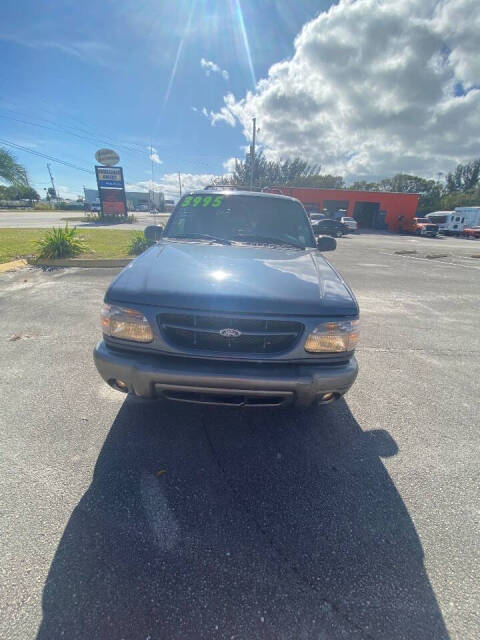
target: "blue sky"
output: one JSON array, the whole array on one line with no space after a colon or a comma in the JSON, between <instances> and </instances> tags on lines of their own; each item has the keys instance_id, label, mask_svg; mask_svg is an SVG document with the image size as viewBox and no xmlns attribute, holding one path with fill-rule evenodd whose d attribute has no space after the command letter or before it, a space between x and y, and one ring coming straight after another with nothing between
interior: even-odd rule
<instances>
[{"instance_id":1,"label":"blue sky","mask_svg":"<svg viewBox=\"0 0 480 640\"><path fill-rule=\"evenodd\" d=\"M304 24L329 4L313 0L184 0L110 1L7 0L3 2L0 29L0 138L67 161L87 169L93 169L95 150L106 145L119 151L127 182L133 184L151 179L151 165L148 149L151 141L162 164L155 163L155 176L177 172L192 174L218 174L224 172L223 164L228 158L242 154L246 143L241 128L222 125L213 126L202 110L214 111L222 104L223 96L230 92L239 97L254 89L256 80L264 76L272 64L292 55L294 38ZM94 186L94 176L51 162L56 183L65 194L81 193L82 185ZM48 185L47 160L14 148L17 158L28 168L32 183L40 191Z\"/></svg>"},{"instance_id":2,"label":"blue sky","mask_svg":"<svg viewBox=\"0 0 480 640\"><path fill-rule=\"evenodd\" d=\"M184 188L197 188L225 171L233 157L242 157L249 142L252 116L257 116L259 146L271 160L299 156L321 166L322 172L343 175L348 182L363 178L369 180L405 172L434 178L479 155L480 123L480 13L477 0L285 0L55 0L3 0L0 27L0 145L6 140L92 171L95 149L112 146L120 155L128 186L147 189L151 175L150 142L155 149L155 187L176 196L178 171L182 172ZM51 162L61 196L80 194L83 185L94 186L94 175ZM28 168L33 185L40 191L49 184L45 160L18 148L16 157Z\"/></svg>"}]
</instances>

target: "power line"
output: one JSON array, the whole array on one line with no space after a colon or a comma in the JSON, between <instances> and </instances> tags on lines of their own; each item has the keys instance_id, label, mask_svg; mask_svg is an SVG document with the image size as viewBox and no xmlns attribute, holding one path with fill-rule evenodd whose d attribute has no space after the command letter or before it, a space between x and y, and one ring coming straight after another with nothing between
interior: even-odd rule
<instances>
[{"instance_id":1,"label":"power line","mask_svg":"<svg viewBox=\"0 0 480 640\"><path fill-rule=\"evenodd\" d=\"M22 145L19 145L10 141L0 138L0 143L4 144L13 148L15 148L46 159L56 163L64 165L89 174L94 174L94 172L88 169L79 166L69 162L31 149Z\"/></svg>"},{"instance_id":2,"label":"power line","mask_svg":"<svg viewBox=\"0 0 480 640\"><path fill-rule=\"evenodd\" d=\"M131 143L141 149L135 149L123 143L113 140L111 136L99 133L85 127L89 126L79 119L74 117L67 111L63 108L63 112L67 118L84 126L73 125L66 122L64 126L70 129L77 130L95 138L94 142L98 143L99 141L103 144L111 144L122 147L126 150L130 152L140 153L146 155L146 148L136 143ZM38 108L42 110L57 119L59 113L38 105L34 116L45 122L52 124L60 130L68 132L65 128L60 127L57 123L44 117L38 115ZM15 107L15 111L6 107L0 107L6 110L16 115L20 112L26 113L28 118L32 118L31 114L16 102L2 97L1 102L8 103ZM29 99L31 96L23 92ZM101 135L105 140L101 140Z\"/></svg>"},{"instance_id":3,"label":"power line","mask_svg":"<svg viewBox=\"0 0 480 640\"><path fill-rule=\"evenodd\" d=\"M47 125L32 121L24 120L8 115L0 114L0 117L12 120L21 123L57 132L63 132L78 138L97 144L112 144L118 147L122 147L131 153L137 153L145 156L147 153L136 149L132 149L126 146L121 143L117 143L114 141L97 138L95 138L87 132L87 136L81 135L70 129L74 129L67 124L67 127L63 127L56 125L52 127ZM42 119L46 122L50 122L47 119Z\"/></svg>"}]
</instances>

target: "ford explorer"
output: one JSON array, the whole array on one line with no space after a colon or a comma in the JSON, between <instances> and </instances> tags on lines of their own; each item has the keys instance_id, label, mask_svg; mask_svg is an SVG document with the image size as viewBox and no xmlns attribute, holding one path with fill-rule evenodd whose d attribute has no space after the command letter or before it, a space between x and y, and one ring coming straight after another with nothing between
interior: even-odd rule
<instances>
[{"instance_id":1,"label":"ford explorer","mask_svg":"<svg viewBox=\"0 0 480 640\"><path fill-rule=\"evenodd\" d=\"M94 360L100 375L113 388L145 398L165 398L176 401L239 406L278 406L293 403L298 407L329 403L341 397L352 385L357 375L357 364L354 354L359 334L359 309L352 291L322 254L336 246L334 238L321 236L316 239L304 208L297 199L273 194L227 190L204 190L185 195L176 206L159 240L120 272L107 290L101 315L103 338L95 347Z\"/></svg>"}]
</instances>

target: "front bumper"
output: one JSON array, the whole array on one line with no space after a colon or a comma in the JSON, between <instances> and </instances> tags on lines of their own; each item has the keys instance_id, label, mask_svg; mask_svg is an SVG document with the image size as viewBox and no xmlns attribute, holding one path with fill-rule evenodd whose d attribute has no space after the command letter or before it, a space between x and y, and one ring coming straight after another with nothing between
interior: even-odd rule
<instances>
[{"instance_id":1,"label":"front bumper","mask_svg":"<svg viewBox=\"0 0 480 640\"><path fill-rule=\"evenodd\" d=\"M102 339L94 349L94 359L97 369L104 380L115 388L118 380L125 384L128 391L138 396L148 398L165 397L172 400L210 404L221 404L257 406L271 406L293 403L300 407L306 407L316 401L322 401L323 394L333 394L332 399L340 397L351 387L358 373L358 365L354 356L344 364L320 364L258 363L231 361L205 360L116 350L110 349Z\"/></svg>"}]
</instances>

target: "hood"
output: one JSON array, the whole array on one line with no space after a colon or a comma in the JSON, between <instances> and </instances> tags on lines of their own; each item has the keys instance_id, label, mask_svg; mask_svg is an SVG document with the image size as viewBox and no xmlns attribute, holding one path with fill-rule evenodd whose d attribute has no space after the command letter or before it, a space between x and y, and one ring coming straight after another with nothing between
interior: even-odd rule
<instances>
[{"instance_id":1,"label":"hood","mask_svg":"<svg viewBox=\"0 0 480 640\"><path fill-rule=\"evenodd\" d=\"M152 247L127 266L112 283L105 298L107 302L133 303L187 309L286 315L353 316L358 314L358 306L352 293L334 269L316 249L297 250L286 248L274 248L237 245L226 246L204 243L164 241Z\"/></svg>"}]
</instances>

